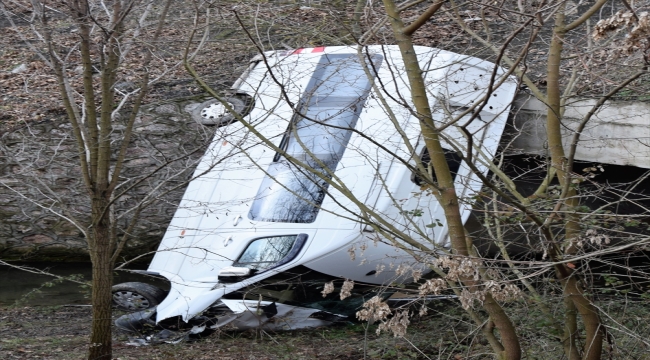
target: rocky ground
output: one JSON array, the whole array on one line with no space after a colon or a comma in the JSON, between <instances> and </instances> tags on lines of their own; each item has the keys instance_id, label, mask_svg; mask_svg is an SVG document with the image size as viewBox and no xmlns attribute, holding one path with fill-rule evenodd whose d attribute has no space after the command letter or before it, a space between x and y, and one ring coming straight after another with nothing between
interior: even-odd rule
<instances>
[{"instance_id":1,"label":"rocky ground","mask_svg":"<svg viewBox=\"0 0 650 360\"><path fill-rule=\"evenodd\" d=\"M376 326L369 327L356 323L351 323L305 331L273 333L263 332L224 332L213 334L204 339L188 343L150 345L137 347L128 345L129 337L114 330L113 358L125 360L146 359L216 359L227 360L262 359L364 359L364 350L368 359L425 359L420 350L429 355L442 354L451 359L463 359L470 354L480 355L485 350L485 344L478 343L464 320L460 317L450 321L449 317L458 315L453 306L444 305L448 313L442 314L435 311L427 318L413 320L406 338L395 338L390 334L375 334ZM90 328L90 306L62 306L58 307L32 307L0 308L0 359L84 359ZM443 341L442 334L451 335L455 333L458 343Z\"/></svg>"},{"instance_id":2,"label":"rocky ground","mask_svg":"<svg viewBox=\"0 0 650 360\"><path fill-rule=\"evenodd\" d=\"M239 332L226 331L215 333L197 341L143 346L127 345L134 339L114 328L113 358L124 360L218 359L223 360L338 359L342 360L373 359L492 359L492 350L457 302L438 300L427 305L427 315L411 317L405 338L393 337L393 333L376 334L377 326L352 321L338 325L310 330L278 332L253 331ZM30 359L53 360L84 359L90 330L91 310L88 306L28 307L0 307L0 359ZM650 309L648 299L643 297L633 298L620 293L602 295L596 302L602 312L602 320L606 327L607 340L604 346L603 359L647 360L650 352L650 323ZM548 317L524 301L516 301L506 305L522 342L523 356L529 360L562 359L562 346L549 327ZM548 293L544 299L556 304L559 299ZM413 308L419 313L420 305ZM114 317L123 315L116 311Z\"/></svg>"}]
</instances>

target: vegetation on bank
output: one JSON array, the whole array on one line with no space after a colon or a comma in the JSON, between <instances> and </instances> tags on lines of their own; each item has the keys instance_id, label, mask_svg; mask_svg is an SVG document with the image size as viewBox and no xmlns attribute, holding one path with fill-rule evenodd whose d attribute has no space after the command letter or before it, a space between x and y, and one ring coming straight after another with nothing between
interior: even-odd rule
<instances>
[{"instance_id":1,"label":"vegetation on bank","mask_svg":"<svg viewBox=\"0 0 650 360\"><path fill-rule=\"evenodd\" d=\"M310 330L279 332L252 331L242 332L224 331L190 343L162 344L136 347L128 344L129 335L114 331L113 358L125 360L146 359L318 359L491 359L490 348L458 302L441 300L428 304L428 315L413 317L405 338L397 338L388 333L376 333L377 325L353 322ZM91 309L85 306L31 307L0 307L0 359L84 359L90 328ZM608 315L603 321L607 327L608 340L603 358L624 359L647 359L650 310L647 299L632 299L620 294L596 302ZM519 301L507 305L515 323L527 325L517 328L526 350L523 359L562 359L561 345L549 330L548 319L532 305Z\"/></svg>"}]
</instances>

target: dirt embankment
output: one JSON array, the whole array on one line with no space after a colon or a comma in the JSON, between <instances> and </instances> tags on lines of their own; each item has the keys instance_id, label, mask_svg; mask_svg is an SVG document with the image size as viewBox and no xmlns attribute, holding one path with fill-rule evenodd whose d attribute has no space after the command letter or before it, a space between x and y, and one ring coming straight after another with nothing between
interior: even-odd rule
<instances>
[{"instance_id":1,"label":"dirt embankment","mask_svg":"<svg viewBox=\"0 0 650 360\"><path fill-rule=\"evenodd\" d=\"M389 332L376 333L377 326L355 322L303 331L269 332L261 331L235 332L225 331L216 333L197 341L135 347L126 344L129 340L128 336L114 329L113 358L123 360L170 360L174 359L267 360L289 359L293 360L330 359L350 360L367 359L492 359L492 350L481 335L481 329L474 324L457 302L438 300L426 304L427 315L412 315L405 338L396 338ZM0 307L0 360L26 359L55 360L85 359L91 320L91 308L87 306L62 306L58 307ZM603 359L648 359L648 339L650 335L650 309L647 298L634 298L618 292L608 293L601 289L596 304L603 312L603 323L607 330L608 338ZM528 360L562 359L562 346L548 326L548 316L524 301L514 301L507 304L509 313L516 327ZM550 291L543 299L550 305L561 301L561 295ZM417 314L423 309L419 303L410 309ZM122 315L116 311L114 317Z\"/></svg>"},{"instance_id":2,"label":"dirt embankment","mask_svg":"<svg viewBox=\"0 0 650 360\"><path fill-rule=\"evenodd\" d=\"M305 331L275 333L261 332L224 332L213 334L204 339L188 343L151 345L138 347L126 345L129 337L114 330L113 358L122 360L141 359L215 359L228 360L261 359L343 359L348 360L364 358L364 350L369 359L425 359L409 342L413 343L427 354L438 353L441 348L448 348L450 343L438 341L443 333L455 330L467 335L470 329L458 321L454 330L443 325L444 316L437 315L429 319L414 320L407 340L394 338L391 334L375 334L376 326L371 326L367 331L364 325L351 323ZM87 306L66 306L54 308L34 307L0 308L0 359L44 359L51 360L84 359L90 330L91 308ZM452 357L467 348L468 341L466 340L449 349ZM485 351L484 344L475 343L473 351Z\"/></svg>"}]
</instances>

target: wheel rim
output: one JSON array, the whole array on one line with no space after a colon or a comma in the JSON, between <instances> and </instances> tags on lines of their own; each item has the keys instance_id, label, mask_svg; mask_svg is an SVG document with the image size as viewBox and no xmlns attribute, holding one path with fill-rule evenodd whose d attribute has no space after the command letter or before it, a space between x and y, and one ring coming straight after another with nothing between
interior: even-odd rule
<instances>
[{"instance_id":1,"label":"wheel rim","mask_svg":"<svg viewBox=\"0 0 650 360\"><path fill-rule=\"evenodd\" d=\"M201 117L207 120L211 120L220 118L229 113L225 106L220 103L213 103L206 107L201 110ZM233 107L234 104L228 103L229 106Z\"/></svg>"},{"instance_id":2,"label":"wheel rim","mask_svg":"<svg viewBox=\"0 0 650 360\"><path fill-rule=\"evenodd\" d=\"M149 308L151 304L145 297L140 294L130 291L120 291L113 293L113 299L116 305L122 308L130 310L144 310Z\"/></svg>"}]
</instances>

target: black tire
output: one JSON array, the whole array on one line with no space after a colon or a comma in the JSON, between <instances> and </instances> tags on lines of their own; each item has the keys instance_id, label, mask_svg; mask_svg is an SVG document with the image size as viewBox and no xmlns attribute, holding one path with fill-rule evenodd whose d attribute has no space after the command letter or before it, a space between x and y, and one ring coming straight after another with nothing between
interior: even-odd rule
<instances>
[{"instance_id":1,"label":"black tire","mask_svg":"<svg viewBox=\"0 0 650 360\"><path fill-rule=\"evenodd\" d=\"M199 105L193 113L194 118L202 124L205 125L224 126L236 121L236 117L231 113L227 112L220 101L216 99L212 99ZM242 116L246 115L250 111L252 99L248 96L243 94L235 96L225 97L224 100L229 103L236 113Z\"/></svg>"},{"instance_id":2,"label":"black tire","mask_svg":"<svg viewBox=\"0 0 650 360\"><path fill-rule=\"evenodd\" d=\"M162 302L167 295L165 291L155 286L146 283L136 282L128 282L126 283L117 284L112 287L112 295L113 303L118 309L131 312L149 309L156 306Z\"/></svg>"}]
</instances>

